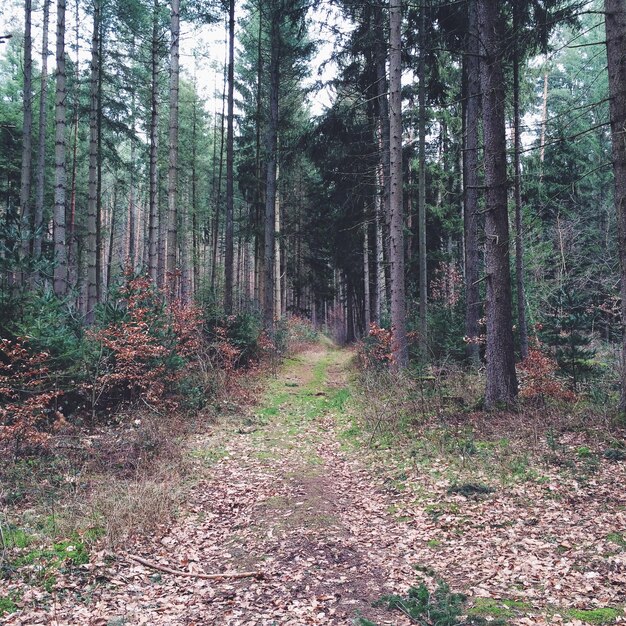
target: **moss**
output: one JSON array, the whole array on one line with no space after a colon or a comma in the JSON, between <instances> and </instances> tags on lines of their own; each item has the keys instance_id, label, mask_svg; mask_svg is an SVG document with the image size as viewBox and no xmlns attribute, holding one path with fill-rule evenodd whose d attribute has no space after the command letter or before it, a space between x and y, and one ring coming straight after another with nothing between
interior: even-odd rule
<instances>
[{"instance_id":1,"label":"moss","mask_svg":"<svg viewBox=\"0 0 626 626\"><path fill-rule=\"evenodd\" d=\"M19 599L18 594L11 593L6 596L0 596L0 617L13 613L17 611L18 607L16 603Z\"/></svg>"},{"instance_id":2,"label":"moss","mask_svg":"<svg viewBox=\"0 0 626 626\"><path fill-rule=\"evenodd\" d=\"M620 613L617 609L606 607L604 608L586 610L574 609L567 610L567 615L572 618L580 620L587 623L600 625L605 624L613 624Z\"/></svg>"},{"instance_id":3,"label":"moss","mask_svg":"<svg viewBox=\"0 0 626 626\"><path fill-rule=\"evenodd\" d=\"M53 544L52 549L34 549L20 556L14 561L14 565L19 566L34 564L40 562L45 566L55 568L60 566L65 563L76 565L86 564L89 560L88 552L84 544L76 537Z\"/></svg>"},{"instance_id":4,"label":"moss","mask_svg":"<svg viewBox=\"0 0 626 626\"><path fill-rule=\"evenodd\" d=\"M616 544L622 548L626 548L626 540L623 534L616 532L612 532L614 533L609 533L606 537L607 541Z\"/></svg>"},{"instance_id":5,"label":"moss","mask_svg":"<svg viewBox=\"0 0 626 626\"><path fill-rule=\"evenodd\" d=\"M35 541L35 537L26 533L23 529L15 527L10 527L4 534L4 540L7 547L24 549L30 545Z\"/></svg>"},{"instance_id":6,"label":"moss","mask_svg":"<svg viewBox=\"0 0 626 626\"><path fill-rule=\"evenodd\" d=\"M468 615L473 616L478 616L494 618L512 618L521 613L528 613L532 608L529 604L524 602L510 599L476 598L473 605L468 611Z\"/></svg>"}]
</instances>

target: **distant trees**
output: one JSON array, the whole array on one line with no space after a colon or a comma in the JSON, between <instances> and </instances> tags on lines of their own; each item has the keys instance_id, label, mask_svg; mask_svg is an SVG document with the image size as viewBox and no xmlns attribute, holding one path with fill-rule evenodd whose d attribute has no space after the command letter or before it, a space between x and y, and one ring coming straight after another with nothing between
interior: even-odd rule
<instances>
[{"instance_id":1,"label":"distant trees","mask_svg":"<svg viewBox=\"0 0 626 626\"><path fill-rule=\"evenodd\" d=\"M350 341L368 333L373 322L395 332L395 365L457 357L475 366L486 361L485 406L511 405L516 395L515 360L525 358L536 325L556 319L552 302L562 302L564 320L571 301L556 298L567 286L577 290L582 334L612 342L621 327L615 265L625 246L612 240L614 179L616 208L621 216L620 90L622 59L612 42L619 39L621 7L605 0L609 74L605 70L593 14L578 14L579 0L517 1L467 0L459 3L337 0L329 7L351 25L336 44L332 104L315 119L311 114L313 36L306 2L251 0L239 8L235 2L82 0L68 13L65 0L57 1L55 81L48 79L47 36L52 0L42 1L41 62L31 32L32 1L23 0L24 34L9 44L1 61L0 152L0 233L3 305L15 307L29 288L51 289L87 325L95 322L127 264L134 272L147 272L171 301L199 299L217 315L259 310L267 330L281 331L280 317L297 312L332 327L340 339ZM215 65L216 110L210 111L180 52L180 31L218 18L225 17L226 57ZM613 147L608 133L609 85ZM556 337L546 339L553 353L560 349Z\"/></svg>"}]
</instances>

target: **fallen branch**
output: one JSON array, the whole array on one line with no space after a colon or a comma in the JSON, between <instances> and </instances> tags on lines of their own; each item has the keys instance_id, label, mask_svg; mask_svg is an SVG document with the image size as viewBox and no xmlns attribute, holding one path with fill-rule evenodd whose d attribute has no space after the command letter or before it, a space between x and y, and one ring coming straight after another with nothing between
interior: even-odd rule
<instances>
[{"instance_id":1,"label":"fallen branch","mask_svg":"<svg viewBox=\"0 0 626 626\"><path fill-rule=\"evenodd\" d=\"M263 578L263 573L254 571L252 572L239 572L216 574L208 574L178 570L167 567L147 560L138 556L129 554L128 558L138 563L150 568L170 574L178 576L192 577L196 578L209 580L234 579L253 577L258 579Z\"/></svg>"}]
</instances>

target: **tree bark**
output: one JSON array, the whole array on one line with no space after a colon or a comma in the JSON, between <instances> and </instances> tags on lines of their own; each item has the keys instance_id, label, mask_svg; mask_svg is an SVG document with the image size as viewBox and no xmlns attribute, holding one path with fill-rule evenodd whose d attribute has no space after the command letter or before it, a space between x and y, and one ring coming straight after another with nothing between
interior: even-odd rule
<instances>
[{"instance_id":1,"label":"tree bark","mask_svg":"<svg viewBox=\"0 0 626 626\"><path fill-rule=\"evenodd\" d=\"M41 256L43 235L43 217L45 174L46 141L47 119L48 61L48 37L50 0L44 0L43 10L42 37L41 76L39 122L38 121L39 130L38 139L36 184L34 218L33 258L37 264ZM35 283L39 282L39 273L38 268L33 275Z\"/></svg>"},{"instance_id":2,"label":"tree bark","mask_svg":"<svg viewBox=\"0 0 626 626\"><path fill-rule=\"evenodd\" d=\"M227 65L225 61L224 72L224 82L222 92L222 103L220 135L219 164L216 187L214 182L215 212L214 216L213 233L213 245L211 275L211 289L215 294L217 274L220 222L220 210L222 198L222 179L223 167L224 145L224 129L227 83Z\"/></svg>"},{"instance_id":3,"label":"tree bark","mask_svg":"<svg viewBox=\"0 0 626 626\"><path fill-rule=\"evenodd\" d=\"M382 165L378 164L376 173L375 206L376 221L375 236L376 278L375 301L374 312L375 322L380 325L386 290L385 284L384 255L383 232L384 210L382 192L383 180Z\"/></svg>"},{"instance_id":4,"label":"tree bark","mask_svg":"<svg viewBox=\"0 0 626 626\"><path fill-rule=\"evenodd\" d=\"M394 341L393 348L395 367L401 369L408 365L408 354L406 332L406 303L405 294L403 221L402 136L401 53L401 0L390 0L390 46L389 57L390 79L389 115L390 121L390 201L390 251L391 273L391 317Z\"/></svg>"},{"instance_id":5,"label":"tree bark","mask_svg":"<svg viewBox=\"0 0 626 626\"><path fill-rule=\"evenodd\" d=\"M171 0L171 36L170 59L170 101L169 124L169 156L168 179L168 199L166 280L168 297L172 301L178 296L177 259L178 233L177 225L178 213L177 207L178 201L178 121L179 99L179 49L180 27L180 0Z\"/></svg>"},{"instance_id":6,"label":"tree bark","mask_svg":"<svg viewBox=\"0 0 626 626\"><path fill-rule=\"evenodd\" d=\"M523 249L522 199L521 190L521 129L520 96L520 53L518 41L518 28L520 28L519 9L518 3L514 3L513 12L513 28L515 40L513 55L513 105L514 127L514 196L515 218L515 252L518 331L520 355L523 360L528 356L528 333L525 306L525 291Z\"/></svg>"},{"instance_id":7,"label":"tree bark","mask_svg":"<svg viewBox=\"0 0 626 626\"><path fill-rule=\"evenodd\" d=\"M227 129L227 140L226 175L227 179L226 200L225 231L225 283L224 306L226 315L231 315L233 308L233 276L234 254L233 246L234 224L234 49L235 27L235 5L234 0L229 0L229 26L228 30L229 38L228 47L229 51L228 68Z\"/></svg>"},{"instance_id":8,"label":"tree bark","mask_svg":"<svg viewBox=\"0 0 626 626\"><path fill-rule=\"evenodd\" d=\"M363 271L364 293L364 300L363 304L364 312L364 334L367 335L369 333L371 321L371 306L370 283L369 254L369 225L366 220L364 224L363 233Z\"/></svg>"},{"instance_id":9,"label":"tree bark","mask_svg":"<svg viewBox=\"0 0 626 626\"><path fill-rule=\"evenodd\" d=\"M280 61L280 23L281 11L278 5L282 4L282 0L274 0L271 13L270 38L271 51L269 72L270 76L269 103L269 116L266 139L266 188L265 211L264 264L265 275L264 288L264 324L266 329L273 333L274 326L275 242L275 211L277 179L277 142L279 115Z\"/></svg>"},{"instance_id":10,"label":"tree bark","mask_svg":"<svg viewBox=\"0 0 626 626\"><path fill-rule=\"evenodd\" d=\"M501 64L503 55L502 42L503 25L498 0L478 0L479 31L481 46L481 83L483 98L483 116L485 183L485 250L487 281L487 344L486 349L487 371L485 406L489 411L500 404L509 406L514 402L517 392L517 386L512 321L512 303L509 255L509 230L508 226L504 79Z\"/></svg>"},{"instance_id":11,"label":"tree bark","mask_svg":"<svg viewBox=\"0 0 626 626\"><path fill-rule=\"evenodd\" d=\"M617 229L620 264L621 292L622 359L621 368L621 389L620 412L626 415L626 9L622 0L605 0L605 24L609 83L613 170L614 174L614 199L617 218Z\"/></svg>"},{"instance_id":12,"label":"tree bark","mask_svg":"<svg viewBox=\"0 0 626 626\"><path fill-rule=\"evenodd\" d=\"M382 230L383 258L382 268L384 273L384 283L386 303L389 307L391 299L390 228L390 175L389 171L390 165L390 154L389 87L386 70L385 27L381 5L376 1L374 8L374 29L375 33L374 48L376 75L376 82L378 90L377 97L377 105L380 124L379 148L380 152L382 185L382 217L381 226Z\"/></svg>"},{"instance_id":13,"label":"tree bark","mask_svg":"<svg viewBox=\"0 0 626 626\"><path fill-rule=\"evenodd\" d=\"M65 22L66 0L57 0L56 62L55 131L55 180L54 199L53 232L55 263L53 278L53 288L56 295L62 297L67 294L67 258L65 225L66 197L66 86L65 51Z\"/></svg>"},{"instance_id":14,"label":"tree bark","mask_svg":"<svg viewBox=\"0 0 626 626\"><path fill-rule=\"evenodd\" d=\"M254 204L255 226L255 298L259 306L264 302L264 251L262 221L262 217L264 209L262 190L261 145L262 108L263 60L262 48L263 38L263 0L258 0L259 21L257 39L257 60L256 103L255 170L256 179Z\"/></svg>"},{"instance_id":15,"label":"tree bark","mask_svg":"<svg viewBox=\"0 0 626 626\"><path fill-rule=\"evenodd\" d=\"M32 0L25 0L24 64L23 107L21 178L20 191L20 212L22 229L21 236L22 257L25 262L29 260L31 248L32 230L31 191L32 165L32 39L31 31Z\"/></svg>"},{"instance_id":16,"label":"tree bark","mask_svg":"<svg viewBox=\"0 0 626 626\"><path fill-rule=\"evenodd\" d=\"M153 15L151 49L151 107L150 130L149 179L149 214L148 237L148 269L150 278L156 283L158 279L158 165L158 135L159 113L158 99L159 45L158 39L159 35L158 23L159 15L159 0L153 0Z\"/></svg>"},{"instance_id":17,"label":"tree bark","mask_svg":"<svg viewBox=\"0 0 626 626\"><path fill-rule=\"evenodd\" d=\"M98 139L98 86L100 60L99 56L100 14L101 9L99 0L94 3L93 27L91 56L90 79L89 137L89 159L87 227L86 249L87 265L87 287L86 324L92 324L94 320L95 310L98 303L97 250L96 242L97 238L96 226L97 220Z\"/></svg>"},{"instance_id":18,"label":"tree bark","mask_svg":"<svg viewBox=\"0 0 626 626\"><path fill-rule=\"evenodd\" d=\"M281 302L281 221L280 191L277 183L275 209L275 213L274 217L275 225L274 229L275 237L274 266L274 318L277 320L281 318L282 311ZM280 167L277 160L276 171L276 177L278 182L280 175Z\"/></svg>"},{"instance_id":19,"label":"tree bark","mask_svg":"<svg viewBox=\"0 0 626 626\"><path fill-rule=\"evenodd\" d=\"M465 53L463 58L465 95L464 102L464 140L463 161L464 217L465 281L466 304L465 309L465 331L468 338L467 355L470 362L476 367L479 363L479 346L477 342L481 312L479 281L479 271L480 259L478 239L479 165L478 147L481 105L480 62L477 3L473 1L468 3L469 14Z\"/></svg>"},{"instance_id":20,"label":"tree bark","mask_svg":"<svg viewBox=\"0 0 626 626\"><path fill-rule=\"evenodd\" d=\"M421 8L419 42L420 40L420 51L418 75L419 84L418 89L418 114L419 118L418 137L419 180L418 189L419 255L419 349L421 359L425 362L428 356L427 313L428 302L427 295L427 261L426 238L426 158L425 154L426 134L426 66L425 50L426 46L426 15L425 0L423 0Z\"/></svg>"}]
</instances>

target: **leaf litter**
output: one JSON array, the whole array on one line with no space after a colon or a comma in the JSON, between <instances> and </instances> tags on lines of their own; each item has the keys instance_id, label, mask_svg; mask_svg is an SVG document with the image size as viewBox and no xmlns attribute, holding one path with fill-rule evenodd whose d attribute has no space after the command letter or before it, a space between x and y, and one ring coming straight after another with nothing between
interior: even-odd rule
<instances>
[{"instance_id":1,"label":"leaf litter","mask_svg":"<svg viewBox=\"0 0 626 626\"><path fill-rule=\"evenodd\" d=\"M341 445L340 428L332 401L333 391L344 386L349 352L317 348L306 352L273 384L264 404L276 400L278 410L257 418L252 430L232 421L190 441L191 451L221 450L206 463L197 453L192 486L175 522L161 524L151 537L132 537L123 551L94 553L77 575L58 575L51 592L13 580L5 592L18 594L20 611L0 619L0 623L16 625L212 625L243 626L353 624L360 614L379 626L411 624L407 616L371 605L383 595L403 593L423 580L431 586L438 577L470 597L518 600L525 608L506 619L509 624L585 624L569 610L618 607L617 623L625 622L623 607L626 603L626 550L615 541L626 531L625 462L602 461L593 477L582 483L554 469L544 469L542 480L512 484L475 498L451 491L443 459L409 469L389 457L354 451ZM164 573L130 559L132 553L165 568L204 575L249 571L263 572L263 578L212 580ZM406 490L392 488L401 468ZM315 371L325 371L327 379L315 380Z\"/></svg>"}]
</instances>

